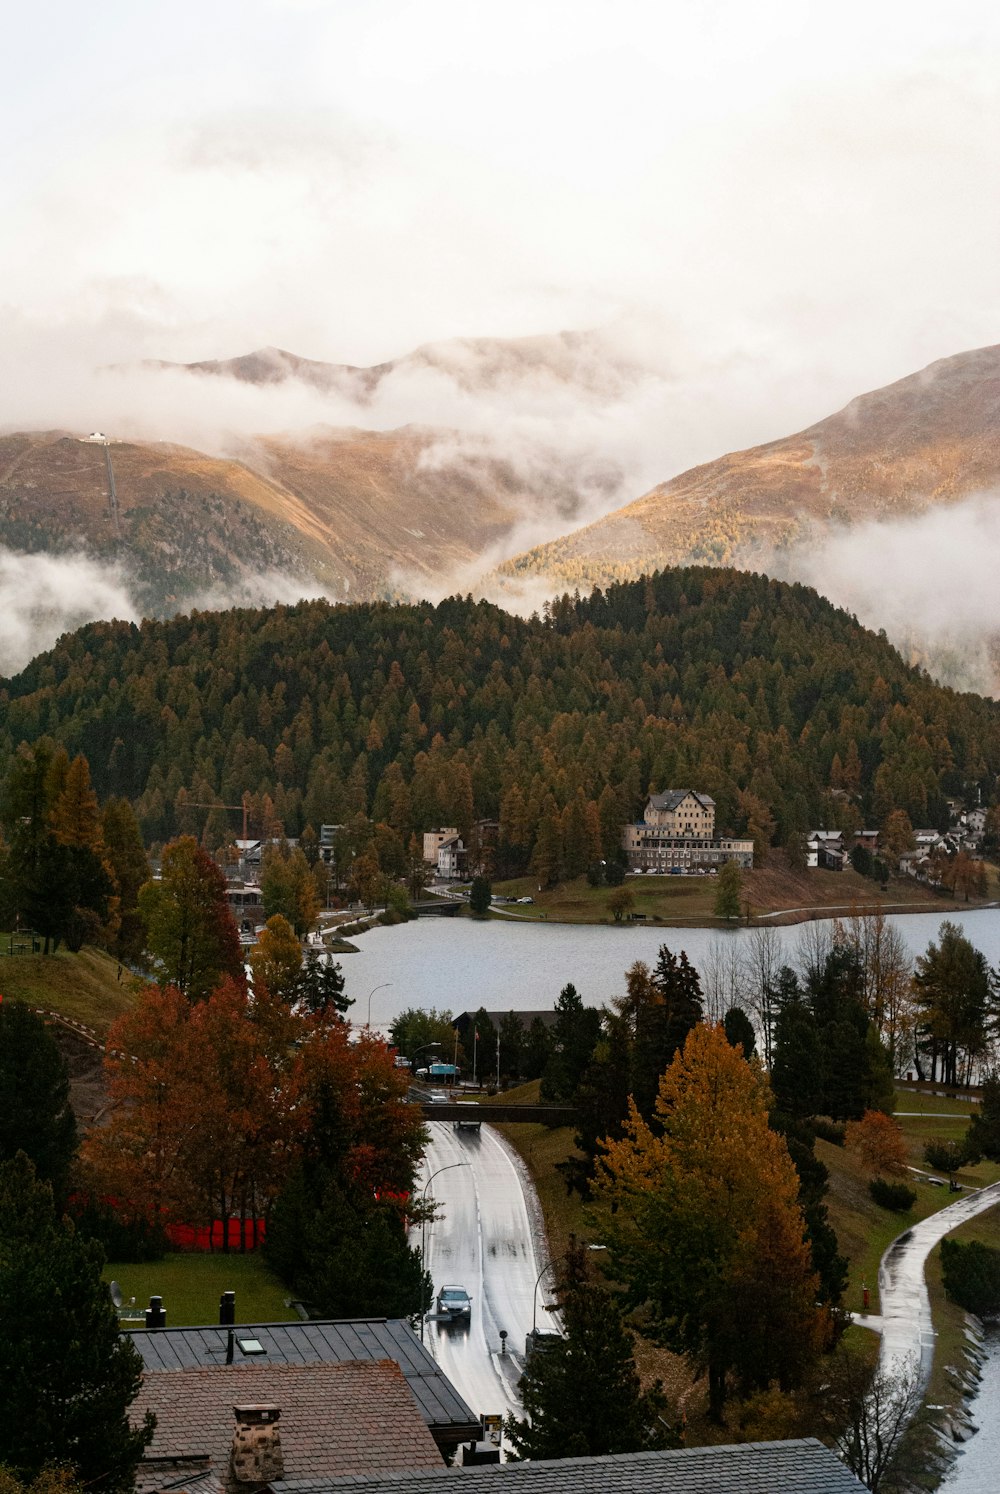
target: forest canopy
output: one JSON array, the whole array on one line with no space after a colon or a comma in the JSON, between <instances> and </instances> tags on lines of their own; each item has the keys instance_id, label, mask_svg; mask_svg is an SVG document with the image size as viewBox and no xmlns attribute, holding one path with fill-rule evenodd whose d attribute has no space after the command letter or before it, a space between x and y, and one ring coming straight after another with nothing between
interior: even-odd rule
<instances>
[{"instance_id":1,"label":"forest canopy","mask_svg":"<svg viewBox=\"0 0 1000 1494\"><path fill-rule=\"evenodd\" d=\"M20 744L44 737L88 759L96 791L130 799L148 844L193 832L211 848L232 833L237 822L206 805L238 805L248 793L259 834L276 821L290 837L311 826L368 816L406 846L414 832L446 823L469 835L477 818L499 820L501 866L546 857L556 823L561 854L574 862L617 850L622 823L639 815L648 790L690 784L713 794L719 827L737 830L765 822L778 843L815 823L836 824L847 814L877 822L903 808L914 824L946 824L945 796L977 787L992 801L1000 766L1000 706L944 689L904 662L894 648L808 588L732 571L689 567L550 604L541 617L520 618L466 597L419 605L301 603L261 610L199 613L164 621L97 623L66 636L0 690L0 776Z\"/></svg>"}]
</instances>

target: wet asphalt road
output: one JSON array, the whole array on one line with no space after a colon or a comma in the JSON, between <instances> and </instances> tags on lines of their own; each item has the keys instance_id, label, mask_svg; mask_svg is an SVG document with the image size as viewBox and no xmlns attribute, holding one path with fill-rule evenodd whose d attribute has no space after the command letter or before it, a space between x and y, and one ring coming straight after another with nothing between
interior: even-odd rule
<instances>
[{"instance_id":1,"label":"wet asphalt road","mask_svg":"<svg viewBox=\"0 0 1000 1494\"><path fill-rule=\"evenodd\" d=\"M444 1285L463 1285L472 1298L471 1320L459 1324L437 1320L434 1308L424 1324L424 1342L476 1414L521 1413L516 1388L522 1364L525 1337L532 1327L533 1295L539 1268L545 1264L544 1246L535 1245L523 1178L497 1132L485 1124L479 1133L454 1131L447 1121L427 1124L431 1137L418 1185L422 1188L430 1175L447 1168L431 1181L426 1194L438 1202L438 1217L425 1228L425 1260L437 1293ZM538 1293L539 1328L553 1326L543 1309L544 1282ZM502 1356L500 1330L508 1330L508 1353Z\"/></svg>"},{"instance_id":2,"label":"wet asphalt road","mask_svg":"<svg viewBox=\"0 0 1000 1494\"><path fill-rule=\"evenodd\" d=\"M926 1386L933 1359L934 1337L928 1294L924 1277L926 1259L934 1245L958 1225L1000 1202L1000 1183L995 1183L958 1199L955 1203L926 1218L892 1243L882 1260L879 1279L882 1327L881 1364L887 1370L906 1361L919 1360L921 1386Z\"/></svg>"}]
</instances>

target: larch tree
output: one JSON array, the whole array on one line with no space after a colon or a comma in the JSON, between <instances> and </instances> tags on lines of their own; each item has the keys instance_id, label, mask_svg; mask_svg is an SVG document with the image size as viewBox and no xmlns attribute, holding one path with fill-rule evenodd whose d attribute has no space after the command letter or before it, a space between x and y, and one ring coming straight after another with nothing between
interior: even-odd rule
<instances>
[{"instance_id":1,"label":"larch tree","mask_svg":"<svg viewBox=\"0 0 1000 1494\"><path fill-rule=\"evenodd\" d=\"M149 864L136 816L129 802L122 798L111 798L104 803L102 815L102 832L106 855L116 882L118 898L118 928L112 948L122 959L133 962L140 960L145 943L146 930L138 909L139 891L150 880Z\"/></svg>"},{"instance_id":2,"label":"larch tree","mask_svg":"<svg viewBox=\"0 0 1000 1494\"><path fill-rule=\"evenodd\" d=\"M277 914L269 918L250 955L249 962L254 990L264 989L273 997L291 1005L297 997L303 960L301 943L292 926L283 915Z\"/></svg>"},{"instance_id":3,"label":"larch tree","mask_svg":"<svg viewBox=\"0 0 1000 1494\"><path fill-rule=\"evenodd\" d=\"M740 917L740 901L742 885L742 877L739 865L734 861L727 861L723 865L718 875L714 908L715 917L733 921Z\"/></svg>"},{"instance_id":4,"label":"larch tree","mask_svg":"<svg viewBox=\"0 0 1000 1494\"><path fill-rule=\"evenodd\" d=\"M625 1284L629 1305L645 1307L655 1334L671 1349L685 1354L708 1375L710 1415L720 1421L732 1378L744 1389L763 1389L774 1379L785 1389L797 1384L829 1333L826 1310L816 1307L818 1280L812 1268L798 1196L799 1181L783 1139L768 1127L770 1092L762 1070L730 1046L721 1028L697 1025L661 1080L654 1117L658 1135L633 1106L621 1140L607 1142L598 1166L597 1187L609 1209L601 1222L613 1276Z\"/></svg>"},{"instance_id":5,"label":"larch tree","mask_svg":"<svg viewBox=\"0 0 1000 1494\"><path fill-rule=\"evenodd\" d=\"M183 836L164 849L160 881L147 883L139 895L139 910L147 927L147 948L162 985L173 985L191 1001L205 1000L224 975L241 982L244 978L239 937L226 896L226 876L192 836Z\"/></svg>"}]
</instances>

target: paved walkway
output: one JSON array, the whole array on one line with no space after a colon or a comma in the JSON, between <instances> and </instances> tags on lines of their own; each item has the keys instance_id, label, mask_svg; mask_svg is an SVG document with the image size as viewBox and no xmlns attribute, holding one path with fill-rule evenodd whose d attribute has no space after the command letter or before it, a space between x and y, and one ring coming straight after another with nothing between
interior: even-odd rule
<instances>
[{"instance_id":1,"label":"paved walkway","mask_svg":"<svg viewBox=\"0 0 1000 1494\"><path fill-rule=\"evenodd\" d=\"M933 1362L934 1333L924 1272L927 1258L934 1246L957 1226L1000 1203L1000 1181L966 1195L920 1222L894 1240L883 1256L879 1273L882 1336L880 1367L887 1371L907 1362L919 1361L921 1389L925 1390Z\"/></svg>"}]
</instances>

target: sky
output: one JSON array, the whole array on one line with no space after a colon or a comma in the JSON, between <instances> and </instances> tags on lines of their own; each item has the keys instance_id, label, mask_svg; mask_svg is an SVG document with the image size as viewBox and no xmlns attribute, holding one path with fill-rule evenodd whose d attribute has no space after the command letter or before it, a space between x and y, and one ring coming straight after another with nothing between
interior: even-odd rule
<instances>
[{"instance_id":1,"label":"sky","mask_svg":"<svg viewBox=\"0 0 1000 1494\"><path fill-rule=\"evenodd\" d=\"M773 435L936 357L1000 339L997 293L1000 15L991 3L870 0L820 8L787 0L571 0L205 0L146 5L39 0L8 19L0 169L5 225L0 246L0 302L16 343L109 361L133 355L187 359L229 355L268 343L333 362L374 363L427 341L462 335L515 335L639 320L655 327L670 359L687 369L752 364L773 388Z\"/></svg>"},{"instance_id":2,"label":"sky","mask_svg":"<svg viewBox=\"0 0 1000 1494\"><path fill-rule=\"evenodd\" d=\"M149 4L36 0L5 19L5 85L0 97L0 429L96 428L223 449L228 431L289 430L322 421L388 426L418 420L489 436L524 459L620 473L600 501L614 507L695 463L802 428L863 393L964 349L1000 342L1000 9L986 0L843 0L834 7L775 0L191 0ZM366 365L397 357L424 343L459 337L512 337L595 327L643 371L633 384L580 399L550 385L461 400L447 380L398 378L366 413L296 391L235 390L133 372L137 360L225 358L271 344L314 359Z\"/></svg>"}]
</instances>

